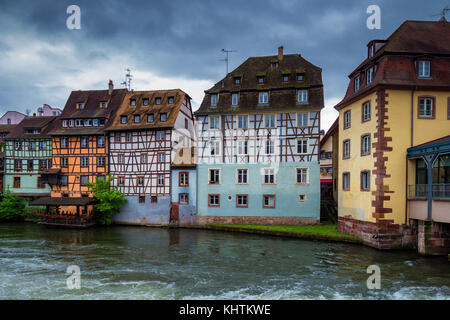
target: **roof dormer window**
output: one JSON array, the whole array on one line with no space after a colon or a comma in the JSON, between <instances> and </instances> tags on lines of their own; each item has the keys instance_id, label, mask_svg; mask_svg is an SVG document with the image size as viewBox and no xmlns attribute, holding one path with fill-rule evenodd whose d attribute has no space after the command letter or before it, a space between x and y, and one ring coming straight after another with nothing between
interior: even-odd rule
<instances>
[{"instance_id":1,"label":"roof dormer window","mask_svg":"<svg viewBox=\"0 0 450 320\"><path fill-rule=\"evenodd\" d=\"M174 97L169 97L168 100L168 104L173 104L174 102Z\"/></svg>"},{"instance_id":2,"label":"roof dormer window","mask_svg":"<svg viewBox=\"0 0 450 320\"><path fill-rule=\"evenodd\" d=\"M62 127L67 127L68 125L67 120L62 120Z\"/></svg>"},{"instance_id":3,"label":"roof dormer window","mask_svg":"<svg viewBox=\"0 0 450 320\"><path fill-rule=\"evenodd\" d=\"M372 46L369 46L369 50L368 55L369 58L373 57L374 53L374 45L370 45Z\"/></svg>"},{"instance_id":4,"label":"roof dormer window","mask_svg":"<svg viewBox=\"0 0 450 320\"><path fill-rule=\"evenodd\" d=\"M139 123L140 121L140 115L134 115L134 123Z\"/></svg>"},{"instance_id":5,"label":"roof dormer window","mask_svg":"<svg viewBox=\"0 0 450 320\"><path fill-rule=\"evenodd\" d=\"M258 76L257 79L258 84L263 84L265 80L265 77L263 76Z\"/></svg>"},{"instance_id":6,"label":"roof dormer window","mask_svg":"<svg viewBox=\"0 0 450 320\"><path fill-rule=\"evenodd\" d=\"M155 103L158 105L160 105L162 100L159 96L158 98L155 99Z\"/></svg>"},{"instance_id":7,"label":"roof dormer window","mask_svg":"<svg viewBox=\"0 0 450 320\"><path fill-rule=\"evenodd\" d=\"M355 77L354 82L354 92L357 92L359 90L360 86L360 76L356 76L358 77Z\"/></svg>"},{"instance_id":8,"label":"roof dormer window","mask_svg":"<svg viewBox=\"0 0 450 320\"><path fill-rule=\"evenodd\" d=\"M126 124L127 122L127 116L123 115L122 117L121 115L121 124Z\"/></svg>"},{"instance_id":9,"label":"roof dormer window","mask_svg":"<svg viewBox=\"0 0 450 320\"><path fill-rule=\"evenodd\" d=\"M144 98L143 100L143 104L144 106L148 106L149 104L149 98Z\"/></svg>"},{"instance_id":10,"label":"roof dormer window","mask_svg":"<svg viewBox=\"0 0 450 320\"><path fill-rule=\"evenodd\" d=\"M423 78L429 78L430 76L430 61L426 60L422 60L418 61L418 77Z\"/></svg>"},{"instance_id":11,"label":"roof dormer window","mask_svg":"<svg viewBox=\"0 0 450 320\"><path fill-rule=\"evenodd\" d=\"M107 107L107 102L100 102L100 108L102 109L106 109Z\"/></svg>"},{"instance_id":12,"label":"roof dormer window","mask_svg":"<svg viewBox=\"0 0 450 320\"><path fill-rule=\"evenodd\" d=\"M289 80L289 75L288 74L284 74L282 77L282 81L284 82L288 82Z\"/></svg>"},{"instance_id":13,"label":"roof dormer window","mask_svg":"<svg viewBox=\"0 0 450 320\"><path fill-rule=\"evenodd\" d=\"M217 94L211 94L211 107L213 107L213 108L217 106Z\"/></svg>"},{"instance_id":14,"label":"roof dormer window","mask_svg":"<svg viewBox=\"0 0 450 320\"><path fill-rule=\"evenodd\" d=\"M78 103L77 106L78 109L80 110L84 109L84 103Z\"/></svg>"},{"instance_id":15,"label":"roof dormer window","mask_svg":"<svg viewBox=\"0 0 450 320\"><path fill-rule=\"evenodd\" d=\"M167 114L165 113L161 113L160 116L160 121L163 122L167 121Z\"/></svg>"},{"instance_id":16,"label":"roof dormer window","mask_svg":"<svg viewBox=\"0 0 450 320\"><path fill-rule=\"evenodd\" d=\"M241 83L241 77L234 77L234 84L236 85L240 85Z\"/></svg>"},{"instance_id":17,"label":"roof dormer window","mask_svg":"<svg viewBox=\"0 0 450 320\"><path fill-rule=\"evenodd\" d=\"M297 73L297 79L296 77L297 81L303 81L304 79L304 74L302 73Z\"/></svg>"},{"instance_id":18,"label":"roof dormer window","mask_svg":"<svg viewBox=\"0 0 450 320\"><path fill-rule=\"evenodd\" d=\"M130 99L130 106L136 106L136 99Z\"/></svg>"},{"instance_id":19,"label":"roof dormer window","mask_svg":"<svg viewBox=\"0 0 450 320\"><path fill-rule=\"evenodd\" d=\"M154 122L154 114L148 114L147 117L147 122L150 123Z\"/></svg>"},{"instance_id":20,"label":"roof dormer window","mask_svg":"<svg viewBox=\"0 0 450 320\"><path fill-rule=\"evenodd\" d=\"M367 69L366 74L366 83L367 85L371 84L371 83L373 80L373 75L374 67L370 67L372 68Z\"/></svg>"}]
</instances>

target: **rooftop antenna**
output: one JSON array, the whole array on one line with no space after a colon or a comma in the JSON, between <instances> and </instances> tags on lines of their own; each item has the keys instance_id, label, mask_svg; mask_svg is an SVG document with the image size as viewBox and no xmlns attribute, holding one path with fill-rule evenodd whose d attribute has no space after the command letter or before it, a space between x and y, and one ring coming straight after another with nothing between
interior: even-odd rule
<instances>
[{"instance_id":1,"label":"rooftop antenna","mask_svg":"<svg viewBox=\"0 0 450 320\"><path fill-rule=\"evenodd\" d=\"M221 61L225 61L226 63L226 74L228 75L229 58L229 53L232 52L237 52L237 50L231 50L223 49L220 51L226 54L226 58L224 59L219 60Z\"/></svg>"},{"instance_id":2,"label":"rooftop antenna","mask_svg":"<svg viewBox=\"0 0 450 320\"><path fill-rule=\"evenodd\" d=\"M121 85L123 85L129 90L127 91L131 91L131 83L133 76L131 73L131 70L128 68L124 70L127 72L125 76L126 77L125 81L121 82Z\"/></svg>"},{"instance_id":3,"label":"rooftop antenna","mask_svg":"<svg viewBox=\"0 0 450 320\"><path fill-rule=\"evenodd\" d=\"M445 6L439 14L431 15L434 17L440 17L439 21L447 21L446 19L446 15L449 10L450 12L450 9L447 4L447 6Z\"/></svg>"}]
</instances>

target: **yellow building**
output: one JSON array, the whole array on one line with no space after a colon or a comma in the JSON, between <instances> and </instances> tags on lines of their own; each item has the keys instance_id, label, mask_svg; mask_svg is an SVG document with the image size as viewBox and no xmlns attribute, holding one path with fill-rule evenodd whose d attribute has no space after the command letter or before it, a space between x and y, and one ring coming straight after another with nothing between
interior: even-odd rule
<instances>
[{"instance_id":1,"label":"yellow building","mask_svg":"<svg viewBox=\"0 0 450 320\"><path fill-rule=\"evenodd\" d=\"M349 75L350 81L345 97L335 107L339 112L338 195L339 226L341 231L355 235L371 246L383 248L419 246L419 251L424 252L423 245L423 221L436 222L436 218L421 219L419 214L411 215L411 207L417 207L417 201L426 200L413 194L417 185L423 186L428 182L420 181L420 170L425 154L416 157L410 153L418 146L450 135L450 22L444 21L406 21L386 40L371 40L367 46L367 58ZM448 191L450 180L450 166L447 152L442 151L438 156L436 177L429 179L431 188L437 187ZM447 221L440 221L436 227L441 238L445 239L443 246L449 250L450 214ZM439 198L443 201L434 209L435 217L443 215L439 212L443 210L450 212L449 191Z\"/></svg>"}]
</instances>

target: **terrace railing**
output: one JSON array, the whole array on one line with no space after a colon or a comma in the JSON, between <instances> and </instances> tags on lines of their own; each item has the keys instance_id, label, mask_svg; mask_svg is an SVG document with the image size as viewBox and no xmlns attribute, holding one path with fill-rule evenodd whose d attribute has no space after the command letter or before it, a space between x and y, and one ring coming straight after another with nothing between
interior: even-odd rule
<instances>
[{"instance_id":1,"label":"terrace railing","mask_svg":"<svg viewBox=\"0 0 450 320\"><path fill-rule=\"evenodd\" d=\"M425 199L427 198L428 190L428 185L426 184L417 184L413 185L409 185L408 188L408 198L411 199ZM449 198L450 200L450 183L444 183L440 184L432 184L432 198Z\"/></svg>"}]
</instances>

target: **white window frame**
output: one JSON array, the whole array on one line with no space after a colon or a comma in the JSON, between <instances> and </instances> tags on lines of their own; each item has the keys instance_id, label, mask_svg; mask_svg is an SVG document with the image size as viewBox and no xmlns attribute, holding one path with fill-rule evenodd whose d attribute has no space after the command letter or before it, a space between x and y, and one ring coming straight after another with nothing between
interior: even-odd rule
<instances>
[{"instance_id":1,"label":"white window frame","mask_svg":"<svg viewBox=\"0 0 450 320\"><path fill-rule=\"evenodd\" d=\"M355 77L354 82L354 92L355 92L359 91L360 87L360 76L356 76L358 77Z\"/></svg>"},{"instance_id":2,"label":"white window frame","mask_svg":"<svg viewBox=\"0 0 450 320\"><path fill-rule=\"evenodd\" d=\"M297 103L302 104L307 104L308 102L308 90L304 89L297 91Z\"/></svg>"},{"instance_id":3,"label":"white window frame","mask_svg":"<svg viewBox=\"0 0 450 320\"><path fill-rule=\"evenodd\" d=\"M362 146L362 155L366 155L370 154L371 149L370 146L370 135L364 135L361 140Z\"/></svg>"},{"instance_id":4,"label":"white window frame","mask_svg":"<svg viewBox=\"0 0 450 320\"><path fill-rule=\"evenodd\" d=\"M209 119L209 129L212 130L220 130L220 116L210 116ZM213 122L212 120L215 119L218 121L216 122L215 120L215 125L214 127L212 126Z\"/></svg>"},{"instance_id":5,"label":"white window frame","mask_svg":"<svg viewBox=\"0 0 450 320\"><path fill-rule=\"evenodd\" d=\"M419 101L419 116L425 118L432 118L433 116L433 109L434 107L432 98L420 98ZM429 105L427 105L427 102L429 102ZM423 108L420 107L424 106L423 107Z\"/></svg>"},{"instance_id":6,"label":"white window frame","mask_svg":"<svg viewBox=\"0 0 450 320\"><path fill-rule=\"evenodd\" d=\"M269 92L267 91L261 91L260 93L259 91L258 98L258 104L268 104L269 102L268 103L269 97Z\"/></svg>"},{"instance_id":7,"label":"white window frame","mask_svg":"<svg viewBox=\"0 0 450 320\"><path fill-rule=\"evenodd\" d=\"M163 174L158 174L157 181L157 186L165 186L165 175Z\"/></svg>"},{"instance_id":8,"label":"white window frame","mask_svg":"<svg viewBox=\"0 0 450 320\"><path fill-rule=\"evenodd\" d=\"M373 67L372 67L368 69L367 68L366 77L366 81L367 83L365 84L370 85L368 84L372 83L373 79Z\"/></svg>"},{"instance_id":9,"label":"white window frame","mask_svg":"<svg viewBox=\"0 0 450 320\"><path fill-rule=\"evenodd\" d=\"M363 104L363 121L369 121L371 117L371 108L370 101L368 101ZM368 112L366 112L366 108L368 105ZM368 117L365 116L368 115Z\"/></svg>"},{"instance_id":10,"label":"white window frame","mask_svg":"<svg viewBox=\"0 0 450 320\"><path fill-rule=\"evenodd\" d=\"M244 155L248 155L248 148L249 150L248 144L248 140L238 140L237 143L237 155L243 156Z\"/></svg>"},{"instance_id":11,"label":"white window frame","mask_svg":"<svg viewBox=\"0 0 450 320\"><path fill-rule=\"evenodd\" d=\"M430 78L431 76L431 65L430 61L426 60L419 60L418 63L418 77L421 78Z\"/></svg>"},{"instance_id":12,"label":"white window frame","mask_svg":"<svg viewBox=\"0 0 450 320\"><path fill-rule=\"evenodd\" d=\"M237 119L237 128L240 129L248 129L249 125L249 115L238 115L236 121ZM240 121L241 118L245 118L246 119L245 123L245 127L240 126L241 123L244 123Z\"/></svg>"},{"instance_id":13,"label":"white window frame","mask_svg":"<svg viewBox=\"0 0 450 320\"><path fill-rule=\"evenodd\" d=\"M237 168L236 171L236 178L235 183L241 185L247 185L249 181L249 170L246 168ZM241 176L242 180L243 181L244 177L245 177L245 181L246 182L239 182L239 179Z\"/></svg>"},{"instance_id":14,"label":"white window frame","mask_svg":"<svg viewBox=\"0 0 450 320\"><path fill-rule=\"evenodd\" d=\"M299 154L303 155L308 154L308 147L309 147L308 143L308 139L300 138L302 139L297 139L296 148L296 153ZM306 152L302 151L304 150L304 143L306 140ZM301 152L299 152L299 144L301 144Z\"/></svg>"},{"instance_id":15,"label":"white window frame","mask_svg":"<svg viewBox=\"0 0 450 320\"><path fill-rule=\"evenodd\" d=\"M221 169L217 168L209 168L208 171L208 184L214 185L218 185L221 184ZM211 171L213 171L213 170L217 171L217 182L215 183L211 183L212 180L210 180L211 175Z\"/></svg>"},{"instance_id":16,"label":"white window frame","mask_svg":"<svg viewBox=\"0 0 450 320\"><path fill-rule=\"evenodd\" d=\"M295 184L300 185L308 185L309 183L309 168L305 167L299 167L295 168ZM300 174L300 176L302 180L304 175L306 181L298 181L298 171L301 170L302 170L301 176ZM304 172L303 174L303 170L305 170L305 174Z\"/></svg>"},{"instance_id":17,"label":"white window frame","mask_svg":"<svg viewBox=\"0 0 450 320\"><path fill-rule=\"evenodd\" d=\"M234 106L238 106L239 104L239 93L232 93L232 98L231 105Z\"/></svg>"},{"instance_id":18,"label":"white window frame","mask_svg":"<svg viewBox=\"0 0 450 320\"><path fill-rule=\"evenodd\" d=\"M273 168L264 168L263 171L263 179L262 184L265 185L272 185L276 184L276 180L275 169ZM270 182L270 175L271 176L273 176L273 182ZM266 183L265 181L266 176L268 176L268 180L269 182Z\"/></svg>"},{"instance_id":19,"label":"white window frame","mask_svg":"<svg viewBox=\"0 0 450 320\"><path fill-rule=\"evenodd\" d=\"M345 140L343 143L344 147L343 145L343 158L350 158L350 151L351 153L350 144L350 140ZM348 153L346 152L347 150L348 149ZM347 147L348 145L348 148Z\"/></svg>"},{"instance_id":20,"label":"white window frame","mask_svg":"<svg viewBox=\"0 0 450 320\"><path fill-rule=\"evenodd\" d=\"M211 94L211 107L217 107L218 95L216 94Z\"/></svg>"},{"instance_id":21,"label":"white window frame","mask_svg":"<svg viewBox=\"0 0 450 320\"><path fill-rule=\"evenodd\" d=\"M274 114L265 114L264 117L264 124L265 128L276 128L277 124L276 117L278 115ZM268 124L269 121L269 126ZM273 126L272 124L273 122Z\"/></svg>"},{"instance_id":22,"label":"white window frame","mask_svg":"<svg viewBox=\"0 0 450 320\"><path fill-rule=\"evenodd\" d=\"M213 156L220 156L221 152L220 151L221 147L220 140L210 140L210 155Z\"/></svg>"},{"instance_id":23,"label":"white window frame","mask_svg":"<svg viewBox=\"0 0 450 320\"><path fill-rule=\"evenodd\" d=\"M265 140L264 141L264 153L267 155L274 155L275 148L274 144L275 144L273 139L267 139ZM269 149L269 153L268 151Z\"/></svg>"},{"instance_id":24,"label":"white window frame","mask_svg":"<svg viewBox=\"0 0 450 320\"><path fill-rule=\"evenodd\" d=\"M297 126L300 127L304 127L308 126L309 122L309 112L300 112L302 113L297 113ZM305 122L305 116L306 118L306 125Z\"/></svg>"},{"instance_id":25,"label":"white window frame","mask_svg":"<svg viewBox=\"0 0 450 320\"><path fill-rule=\"evenodd\" d=\"M350 128L351 126L351 114L350 110L348 110L344 112L344 129Z\"/></svg>"}]
</instances>

